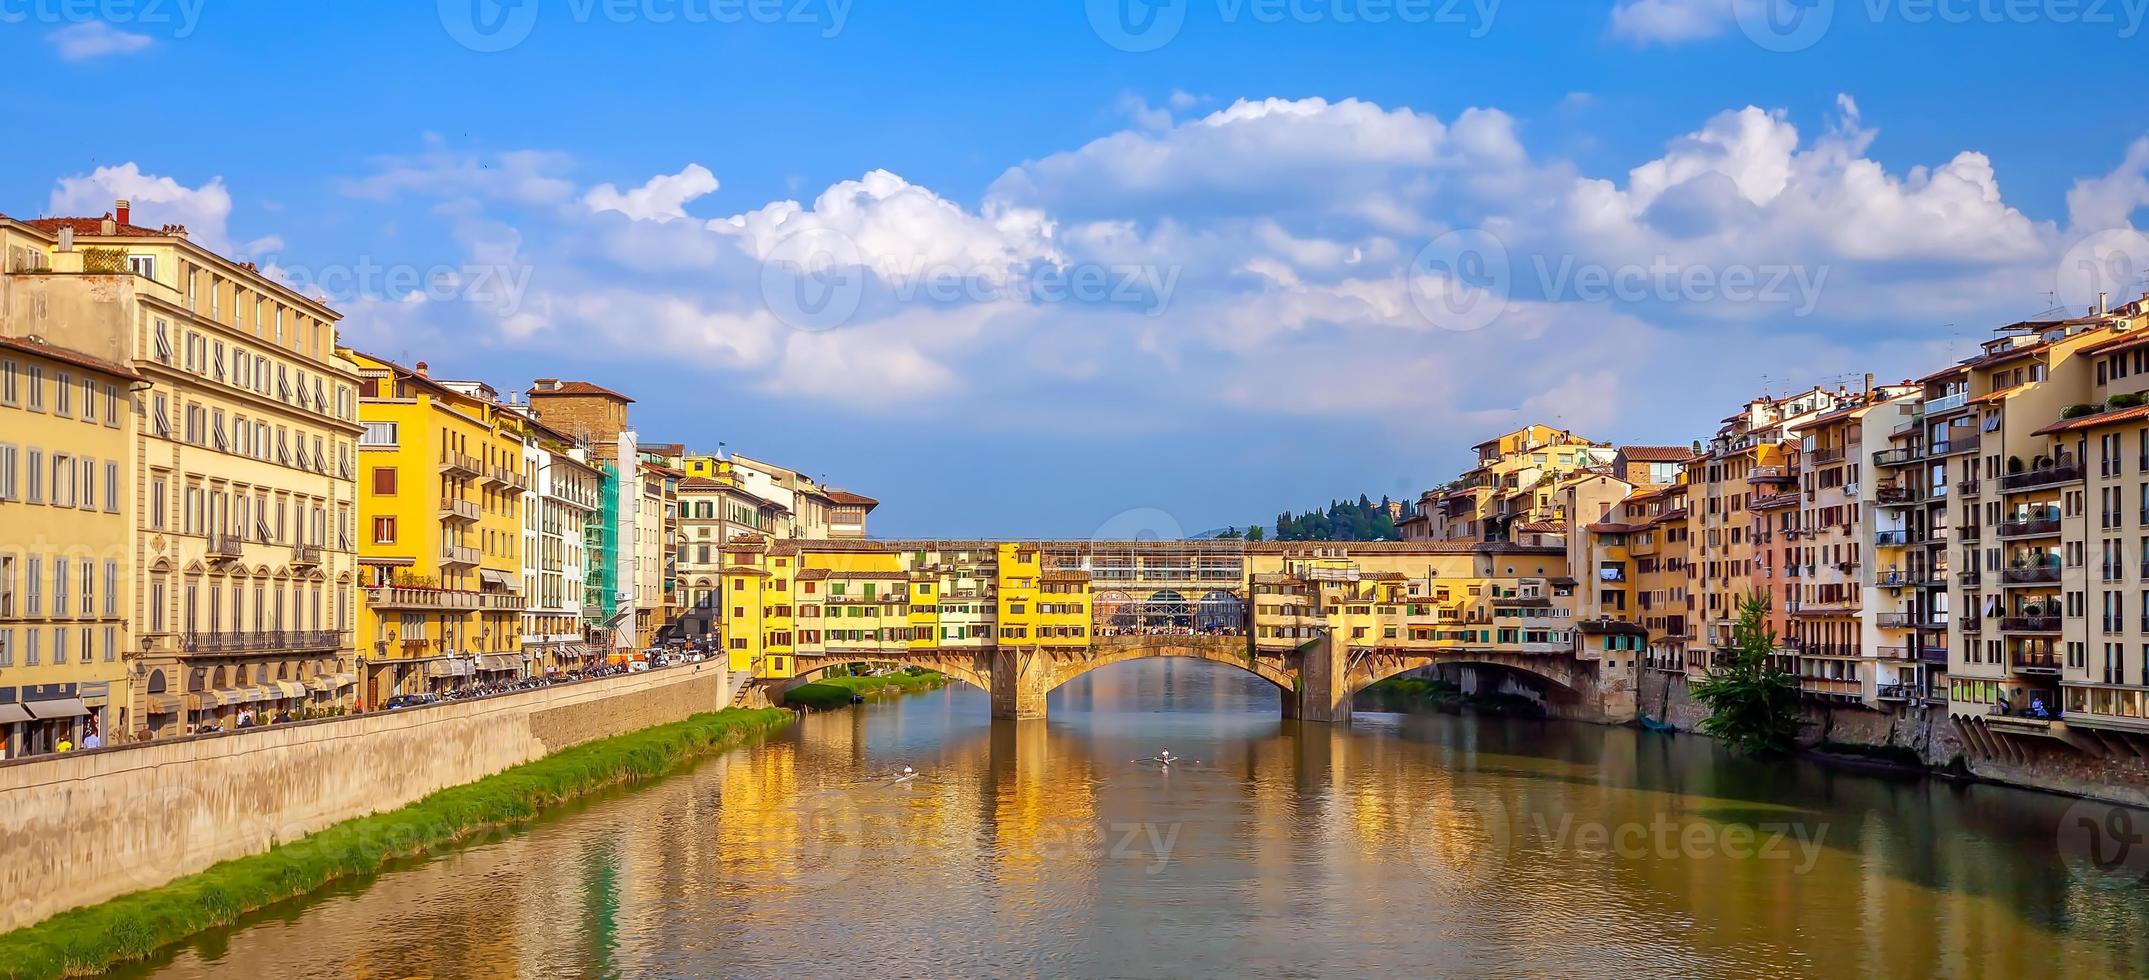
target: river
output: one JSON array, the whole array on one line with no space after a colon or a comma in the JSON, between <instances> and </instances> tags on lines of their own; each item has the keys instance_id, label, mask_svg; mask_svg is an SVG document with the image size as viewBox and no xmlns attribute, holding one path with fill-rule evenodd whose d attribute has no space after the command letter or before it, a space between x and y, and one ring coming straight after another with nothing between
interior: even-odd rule
<instances>
[{"instance_id":1,"label":"river","mask_svg":"<svg viewBox=\"0 0 2149 980\"><path fill-rule=\"evenodd\" d=\"M962 686L810 717L767 743L712 759L670 779L581 803L527 827L258 914L132 971L162 977L1045 975L1120 976L1576 975L1581 976L2116 976L2149 973L2149 891L2088 862L2076 818L2106 809L2027 791L1734 759L1708 739L1557 722L1447 716L1360 715L1353 726L1302 726L1279 719L1274 687L1230 668L1198 661L1142 661L1102 669L1054 693L1048 722L992 723L984 693ZM1135 761L1167 749L1188 761L1167 768ZM923 774L907 783L890 781L907 764Z\"/></svg>"}]
</instances>

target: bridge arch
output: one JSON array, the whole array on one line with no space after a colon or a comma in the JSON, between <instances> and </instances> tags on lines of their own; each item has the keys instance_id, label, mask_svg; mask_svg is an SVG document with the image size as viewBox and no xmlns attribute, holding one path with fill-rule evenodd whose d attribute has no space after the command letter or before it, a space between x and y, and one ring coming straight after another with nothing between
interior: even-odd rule
<instances>
[{"instance_id":1,"label":"bridge arch","mask_svg":"<svg viewBox=\"0 0 2149 980\"><path fill-rule=\"evenodd\" d=\"M1585 680L1576 674L1572 662L1556 663L1544 656L1526 656L1487 652L1474 652L1432 656L1415 655L1401 656L1370 654L1348 668L1344 696L1352 697L1373 684L1413 670L1446 665L1500 668L1529 676L1546 683L1546 696L1566 700L1583 697Z\"/></svg>"},{"instance_id":2,"label":"bridge arch","mask_svg":"<svg viewBox=\"0 0 2149 980\"><path fill-rule=\"evenodd\" d=\"M992 686L989 670L982 670L973 658L897 654L893 655L837 655L813 657L802 656L794 658L797 666L793 679L809 680L835 667L863 664L888 665L905 667L914 666L938 672L990 694Z\"/></svg>"},{"instance_id":3,"label":"bridge arch","mask_svg":"<svg viewBox=\"0 0 2149 980\"><path fill-rule=\"evenodd\" d=\"M1297 691L1296 677L1280 664L1249 655L1245 637L1132 636L1125 641L1098 645L1086 654L1055 659L1046 693L1100 668L1136 660L1155 659L1196 659L1230 666L1262 678L1286 692Z\"/></svg>"},{"instance_id":4,"label":"bridge arch","mask_svg":"<svg viewBox=\"0 0 2149 980\"><path fill-rule=\"evenodd\" d=\"M1151 593L1141 606L1139 626L1150 629L1184 629L1193 627L1193 609L1182 594L1174 590L1167 589Z\"/></svg>"}]
</instances>

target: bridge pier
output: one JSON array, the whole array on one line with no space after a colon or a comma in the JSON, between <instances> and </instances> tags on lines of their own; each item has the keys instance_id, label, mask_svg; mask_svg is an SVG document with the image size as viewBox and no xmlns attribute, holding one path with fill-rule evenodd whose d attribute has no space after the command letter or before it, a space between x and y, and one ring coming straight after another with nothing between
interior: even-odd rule
<instances>
[{"instance_id":1,"label":"bridge pier","mask_svg":"<svg viewBox=\"0 0 2149 980\"><path fill-rule=\"evenodd\" d=\"M1000 647L992 655L991 682L991 717L1001 720L1045 719L1047 712L1047 695L1051 687L1053 665L1050 658L1034 650L1023 650Z\"/></svg>"},{"instance_id":2,"label":"bridge pier","mask_svg":"<svg viewBox=\"0 0 2149 980\"><path fill-rule=\"evenodd\" d=\"M1324 635L1299 651L1298 691L1286 693L1284 717L1306 722L1335 723L1347 724L1351 721L1352 709L1347 679L1347 646L1339 643L1330 635ZM1294 693L1296 702L1294 714L1292 701Z\"/></svg>"}]
</instances>

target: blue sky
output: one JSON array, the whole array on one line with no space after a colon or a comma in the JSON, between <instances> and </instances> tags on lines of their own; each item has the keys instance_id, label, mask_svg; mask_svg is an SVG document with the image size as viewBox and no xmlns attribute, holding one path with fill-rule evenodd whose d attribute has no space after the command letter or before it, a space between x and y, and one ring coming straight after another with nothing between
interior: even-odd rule
<instances>
[{"instance_id":1,"label":"blue sky","mask_svg":"<svg viewBox=\"0 0 2149 980\"><path fill-rule=\"evenodd\" d=\"M0 0L0 58L40 84L9 102L18 142L0 161L0 213L99 213L124 194L144 224L174 222L332 299L351 344L518 389L534 376L583 376L632 393L642 435L770 457L882 499L878 533L1060 535L1241 525L1357 492L1409 496L1465 467L1469 443L1523 421L1557 421L1603 440L1683 444L1758 391L1922 373L1969 352L1994 324L2142 287L2149 120L2129 87L2148 0L2008 5L1979 0L1505 0L1216 0L897 4L864 0L529 0L278 6L199 0ZM1128 9L1151 34L1114 33Z\"/></svg>"}]
</instances>

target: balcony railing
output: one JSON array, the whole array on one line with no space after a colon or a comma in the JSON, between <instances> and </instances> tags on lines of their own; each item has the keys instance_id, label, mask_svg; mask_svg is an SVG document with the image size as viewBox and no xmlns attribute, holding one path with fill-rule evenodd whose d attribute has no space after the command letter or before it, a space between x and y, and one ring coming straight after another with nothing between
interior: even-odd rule
<instances>
[{"instance_id":1,"label":"balcony railing","mask_svg":"<svg viewBox=\"0 0 2149 980\"><path fill-rule=\"evenodd\" d=\"M2025 472L2012 474L2003 477L2001 482L2003 491L2016 491L2055 486L2081 481L2084 477L2083 467L2078 463L2070 462L2050 465Z\"/></svg>"},{"instance_id":2,"label":"balcony railing","mask_svg":"<svg viewBox=\"0 0 2149 980\"><path fill-rule=\"evenodd\" d=\"M2052 650L2014 650L2009 653L2009 661L2012 669L2019 672L2042 674L2055 674L2060 671L2061 665L2057 652Z\"/></svg>"},{"instance_id":3,"label":"balcony railing","mask_svg":"<svg viewBox=\"0 0 2149 980\"><path fill-rule=\"evenodd\" d=\"M293 547L293 555L291 564L296 567L316 567L321 564L323 557L323 547L315 544L300 544Z\"/></svg>"},{"instance_id":4,"label":"balcony railing","mask_svg":"<svg viewBox=\"0 0 2149 980\"><path fill-rule=\"evenodd\" d=\"M1891 467L1902 466L1917 462L1920 456L1917 450L1909 448L1896 448L1874 452L1872 457L1874 465L1878 467Z\"/></svg>"},{"instance_id":5,"label":"balcony railing","mask_svg":"<svg viewBox=\"0 0 2149 980\"><path fill-rule=\"evenodd\" d=\"M1923 405L1923 411L1929 417L1941 414L1962 407L1967 404L1969 394L1966 390L1938 398L1926 400Z\"/></svg>"},{"instance_id":6,"label":"balcony railing","mask_svg":"<svg viewBox=\"0 0 2149 980\"><path fill-rule=\"evenodd\" d=\"M1949 657L1948 647L1943 646L1921 646L1918 650L1918 659L1928 664L1947 665Z\"/></svg>"},{"instance_id":7,"label":"balcony railing","mask_svg":"<svg viewBox=\"0 0 2149 980\"><path fill-rule=\"evenodd\" d=\"M2000 627L2002 632L2019 633L2058 633L2061 629L2061 617L2052 615L2037 615L2033 616L2020 615L2002 617Z\"/></svg>"},{"instance_id":8,"label":"balcony railing","mask_svg":"<svg viewBox=\"0 0 2149 980\"><path fill-rule=\"evenodd\" d=\"M469 591L397 586L370 586L365 589L367 603L374 608L392 609L472 610L478 607L477 593Z\"/></svg>"},{"instance_id":9,"label":"balcony railing","mask_svg":"<svg viewBox=\"0 0 2149 980\"><path fill-rule=\"evenodd\" d=\"M2045 537L2059 535L2061 527L2060 520L2057 516L2040 516L2008 521L1997 525L1996 536L2002 539L2029 537Z\"/></svg>"},{"instance_id":10,"label":"balcony railing","mask_svg":"<svg viewBox=\"0 0 2149 980\"><path fill-rule=\"evenodd\" d=\"M1829 447L1815 450L1811 455L1811 460L1814 465L1822 465L1842 461L1845 455L1843 447Z\"/></svg>"},{"instance_id":11,"label":"balcony railing","mask_svg":"<svg viewBox=\"0 0 2149 980\"><path fill-rule=\"evenodd\" d=\"M440 456L440 469L443 474L470 477L480 476L484 470L482 463L476 458L463 453L445 449Z\"/></svg>"},{"instance_id":12,"label":"balcony railing","mask_svg":"<svg viewBox=\"0 0 2149 980\"><path fill-rule=\"evenodd\" d=\"M1973 569L1960 572L1957 576L1957 581L1964 586L1979 586L1982 580L1981 570Z\"/></svg>"},{"instance_id":13,"label":"balcony railing","mask_svg":"<svg viewBox=\"0 0 2149 980\"><path fill-rule=\"evenodd\" d=\"M480 563L479 550L472 547L443 544L440 555L442 562L446 564L475 566Z\"/></svg>"},{"instance_id":14,"label":"balcony railing","mask_svg":"<svg viewBox=\"0 0 2149 980\"><path fill-rule=\"evenodd\" d=\"M1928 451L1928 457L1934 457L1976 451L1981 445L1981 436L1976 433L1967 433L1934 443Z\"/></svg>"},{"instance_id":15,"label":"balcony railing","mask_svg":"<svg viewBox=\"0 0 2149 980\"><path fill-rule=\"evenodd\" d=\"M2057 563L2005 569L2002 574L2002 584L2019 585L2027 585L2057 583L2061 576L2061 570Z\"/></svg>"},{"instance_id":16,"label":"balcony railing","mask_svg":"<svg viewBox=\"0 0 2149 980\"><path fill-rule=\"evenodd\" d=\"M480 505L476 502L461 498L452 497L441 499L438 517L443 520L457 519L477 522L481 517Z\"/></svg>"},{"instance_id":17,"label":"balcony railing","mask_svg":"<svg viewBox=\"0 0 2149 980\"><path fill-rule=\"evenodd\" d=\"M1795 479L1786 467L1778 465L1764 465L1751 468L1747 478L1749 482L1757 483L1766 482L1788 482Z\"/></svg>"},{"instance_id":18,"label":"balcony railing","mask_svg":"<svg viewBox=\"0 0 2149 980\"><path fill-rule=\"evenodd\" d=\"M229 533L213 533L209 537L206 553L212 559L237 559L243 554L243 540L236 535Z\"/></svg>"},{"instance_id":19,"label":"balcony railing","mask_svg":"<svg viewBox=\"0 0 2149 980\"><path fill-rule=\"evenodd\" d=\"M490 611L520 611L527 607L526 597L510 593L478 593L478 608Z\"/></svg>"},{"instance_id":20,"label":"balcony railing","mask_svg":"<svg viewBox=\"0 0 2149 980\"><path fill-rule=\"evenodd\" d=\"M1914 503L1921 499L1921 495L1910 487L1897 484L1882 484L1877 486L1875 491L1876 499L1881 505L1901 505Z\"/></svg>"},{"instance_id":21,"label":"balcony railing","mask_svg":"<svg viewBox=\"0 0 2149 980\"><path fill-rule=\"evenodd\" d=\"M1883 629L1907 629L1912 625L1913 619L1912 614L1905 612L1884 612L1876 615L1876 625Z\"/></svg>"},{"instance_id":22,"label":"balcony railing","mask_svg":"<svg viewBox=\"0 0 2149 980\"><path fill-rule=\"evenodd\" d=\"M300 631L266 630L262 631L234 631L185 634L181 640L182 651L194 654L302 653L310 652L333 651L341 648L343 634L337 631Z\"/></svg>"},{"instance_id":23,"label":"balcony railing","mask_svg":"<svg viewBox=\"0 0 2149 980\"><path fill-rule=\"evenodd\" d=\"M1884 530L1875 532L1874 539L1874 547L1901 547L1907 545L1909 541L1909 534L1907 530Z\"/></svg>"},{"instance_id":24,"label":"balcony railing","mask_svg":"<svg viewBox=\"0 0 2149 980\"><path fill-rule=\"evenodd\" d=\"M1956 485L1956 490L1959 495L1966 496L1976 495L1981 492L1981 481L1977 479L1960 480Z\"/></svg>"}]
</instances>

